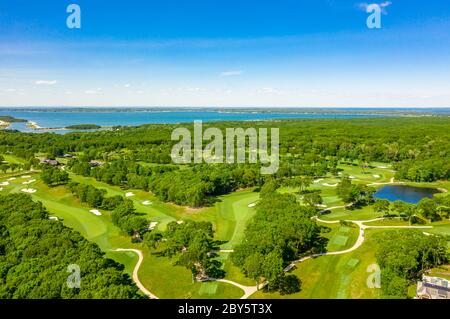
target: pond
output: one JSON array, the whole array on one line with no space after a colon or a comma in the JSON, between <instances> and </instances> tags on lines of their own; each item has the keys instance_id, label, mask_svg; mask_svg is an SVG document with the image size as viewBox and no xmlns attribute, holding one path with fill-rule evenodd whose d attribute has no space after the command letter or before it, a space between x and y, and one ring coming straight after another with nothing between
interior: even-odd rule
<instances>
[{"instance_id":1,"label":"pond","mask_svg":"<svg viewBox=\"0 0 450 319\"><path fill-rule=\"evenodd\" d=\"M434 194L441 192L434 188L427 188L417 187L402 185L389 185L381 188L374 194L374 197L378 199L386 199L392 202L398 200L413 204L417 204L421 199L426 198L432 198Z\"/></svg>"}]
</instances>

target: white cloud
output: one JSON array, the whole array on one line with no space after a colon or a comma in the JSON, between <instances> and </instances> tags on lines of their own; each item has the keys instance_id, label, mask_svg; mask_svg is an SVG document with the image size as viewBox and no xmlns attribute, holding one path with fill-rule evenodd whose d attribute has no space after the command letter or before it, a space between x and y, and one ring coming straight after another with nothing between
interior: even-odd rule
<instances>
[{"instance_id":1,"label":"white cloud","mask_svg":"<svg viewBox=\"0 0 450 319\"><path fill-rule=\"evenodd\" d=\"M9 93L15 92L18 90L11 88L7 89L4 90Z\"/></svg>"},{"instance_id":2,"label":"white cloud","mask_svg":"<svg viewBox=\"0 0 450 319\"><path fill-rule=\"evenodd\" d=\"M131 84L128 84L128 83L123 86L126 88L130 88L131 86Z\"/></svg>"},{"instance_id":3,"label":"white cloud","mask_svg":"<svg viewBox=\"0 0 450 319\"><path fill-rule=\"evenodd\" d=\"M50 86L58 84L56 80L38 80L34 82L36 86L37 85L48 85Z\"/></svg>"},{"instance_id":4,"label":"white cloud","mask_svg":"<svg viewBox=\"0 0 450 319\"><path fill-rule=\"evenodd\" d=\"M243 74L244 72L241 70L233 70L229 71L225 71L220 73L220 76L226 77L229 76L238 76Z\"/></svg>"},{"instance_id":5,"label":"white cloud","mask_svg":"<svg viewBox=\"0 0 450 319\"><path fill-rule=\"evenodd\" d=\"M258 90L258 93L263 94L277 95L281 95L285 94L285 92L272 87L265 87Z\"/></svg>"},{"instance_id":6,"label":"white cloud","mask_svg":"<svg viewBox=\"0 0 450 319\"><path fill-rule=\"evenodd\" d=\"M386 8L392 5L392 2L390 1L384 1L386 2L378 3L359 3L358 6L361 10L366 11L367 11L367 8L372 5L377 5L380 7L381 11L383 14L387 14L387 12Z\"/></svg>"},{"instance_id":7,"label":"white cloud","mask_svg":"<svg viewBox=\"0 0 450 319\"><path fill-rule=\"evenodd\" d=\"M97 88L95 89L91 89L84 91L85 94L94 95L100 93L101 93L102 89L103 88Z\"/></svg>"}]
</instances>

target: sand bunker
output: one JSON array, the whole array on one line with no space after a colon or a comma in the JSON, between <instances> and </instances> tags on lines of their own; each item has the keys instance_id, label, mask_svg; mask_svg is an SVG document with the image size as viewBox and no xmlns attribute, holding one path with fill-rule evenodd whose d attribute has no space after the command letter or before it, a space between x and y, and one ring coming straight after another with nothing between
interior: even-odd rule
<instances>
[{"instance_id":1,"label":"sand bunker","mask_svg":"<svg viewBox=\"0 0 450 319\"><path fill-rule=\"evenodd\" d=\"M377 166L377 168L383 169L387 169L389 167L385 166Z\"/></svg>"},{"instance_id":2,"label":"sand bunker","mask_svg":"<svg viewBox=\"0 0 450 319\"><path fill-rule=\"evenodd\" d=\"M7 186L11 184L8 182L2 182L1 184L0 182L0 186Z\"/></svg>"},{"instance_id":3,"label":"sand bunker","mask_svg":"<svg viewBox=\"0 0 450 319\"><path fill-rule=\"evenodd\" d=\"M22 192L27 193L31 193L29 194L36 193L36 190L34 189L28 188L24 188L26 189L21 189Z\"/></svg>"},{"instance_id":4,"label":"sand bunker","mask_svg":"<svg viewBox=\"0 0 450 319\"><path fill-rule=\"evenodd\" d=\"M34 179L21 183L24 185L26 185L36 182L36 180Z\"/></svg>"},{"instance_id":5,"label":"sand bunker","mask_svg":"<svg viewBox=\"0 0 450 319\"><path fill-rule=\"evenodd\" d=\"M58 221L59 220L58 217L54 216L50 216L49 219L49 220L53 220Z\"/></svg>"},{"instance_id":6,"label":"sand bunker","mask_svg":"<svg viewBox=\"0 0 450 319\"><path fill-rule=\"evenodd\" d=\"M88 212L90 212L97 216L101 216L102 215L101 212L95 209L93 209Z\"/></svg>"},{"instance_id":7,"label":"sand bunker","mask_svg":"<svg viewBox=\"0 0 450 319\"><path fill-rule=\"evenodd\" d=\"M150 230L154 230L156 227L158 223L159 222L151 222L148 229Z\"/></svg>"},{"instance_id":8,"label":"sand bunker","mask_svg":"<svg viewBox=\"0 0 450 319\"><path fill-rule=\"evenodd\" d=\"M25 176L21 176L21 178L26 179L27 178L31 178L31 176L27 175L23 175Z\"/></svg>"},{"instance_id":9,"label":"sand bunker","mask_svg":"<svg viewBox=\"0 0 450 319\"><path fill-rule=\"evenodd\" d=\"M252 203L247 206L250 208L257 206L256 205L256 203Z\"/></svg>"},{"instance_id":10,"label":"sand bunker","mask_svg":"<svg viewBox=\"0 0 450 319\"><path fill-rule=\"evenodd\" d=\"M17 179L14 177L10 178L9 177L8 181L12 181Z\"/></svg>"},{"instance_id":11,"label":"sand bunker","mask_svg":"<svg viewBox=\"0 0 450 319\"><path fill-rule=\"evenodd\" d=\"M335 187L339 184L335 183L337 184L332 184L324 183L321 185L328 187Z\"/></svg>"},{"instance_id":12,"label":"sand bunker","mask_svg":"<svg viewBox=\"0 0 450 319\"><path fill-rule=\"evenodd\" d=\"M130 197L135 196L135 194L131 192L127 192L125 195L125 197Z\"/></svg>"},{"instance_id":13,"label":"sand bunker","mask_svg":"<svg viewBox=\"0 0 450 319\"><path fill-rule=\"evenodd\" d=\"M313 181L315 182L313 183L318 183L324 180L325 179L318 179Z\"/></svg>"},{"instance_id":14,"label":"sand bunker","mask_svg":"<svg viewBox=\"0 0 450 319\"><path fill-rule=\"evenodd\" d=\"M373 177L376 178L380 178L380 175L374 174Z\"/></svg>"},{"instance_id":15,"label":"sand bunker","mask_svg":"<svg viewBox=\"0 0 450 319\"><path fill-rule=\"evenodd\" d=\"M355 179L355 177L353 176L349 176L350 179Z\"/></svg>"},{"instance_id":16,"label":"sand bunker","mask_svg":"<svg viewBox=\"0 0 450 319\"><path fill-rule=\"evenodd\" d=\"M3 187L0 187L0 191L3 191Z\"/></svg>"},{"instance_id":17,"label":"sand bunker","mask_svg":"<svg viewBox=\"0 0 450 319\"><path fill-rule=\"evenodd\" d=\"M148 200L147 200L142 203L142 204L147 206L152 204L152 202Z\"/></svg>"},{"instance_id":18,"label":"sand bunker","mask_svg":"<svg viewBox=\"0 0 450 319\"><path fill-rule=\"evenodd\" d=\"M315 206L322 208L326 208L327 206L328 205L320 204Z\"/></svg>"}]
</instances>

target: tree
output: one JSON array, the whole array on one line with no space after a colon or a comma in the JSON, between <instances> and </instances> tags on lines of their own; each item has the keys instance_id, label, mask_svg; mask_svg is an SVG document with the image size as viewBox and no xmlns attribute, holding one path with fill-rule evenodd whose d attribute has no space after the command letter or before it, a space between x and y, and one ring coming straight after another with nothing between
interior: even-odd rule
<instances>
[{"instance_id":1,"label":"tree","mask_svg":"<svg viewBox=\"0 0 450 319\"><path fill-rule=\"evenodd\" d=\"M271 282L275 281L277 278L283 274L283 260L280 255L277 251L272 251L266 255L263 262L262 267L262 271L264 276L268 282L268 288L270 291L270 288Z\"/></svg>"},{"instance_id":2,"label":"tree","mask_svg":"<svg viewBox=\"0 0 450 319\"><path fill-rule=\"evenodd\" d=\"M70 179L68 173L57 168L49 167L45 167L47 168L44 168L41 174L41 178L44 183L51 187L54 187L59 185L63 185L68 183Z\"/></svg>"},{"instance_id":3,"label":"tree","mask_svg":"<svg viewBox=\"0 0 450 319\"><path fill-rule=\"evenodd\" d=\"M292 274L287 275L279 276L276 282L276 285L281 295L286 295L293 294L301 291L301 283L300 279L296 276Z\"/></svg>"},{"instance_id":4,"label":"tree","mask_svg":"<svg viewBox=\"0 0 450 319\"><path fill-rule=\"evenodd\" d=\"M279 186L277 182L275 180L271 179L268 179L264 184L261 189L260 194L261 197L265 197L274 194L277 190Z\"/></svg>"},{"instance_id":5,"label":"tree","mask_svg":"<svg viewBox=\"0 0 450 319\"><path fill-rule=\"evenodd\" d=\"M316 192L312 193L310 193L303 195L303 200L309 205L313 207L323 204L323 200L320 194Z\"/></svg>"},{"instance_id":6,"label":"tree","mask_svg":"<svg viewBox=\"0 0 450 319\"><path fill-rule=\"evenodd\" d=\"M62 223L49 220L47 211L41 203L32 201L30 196L23 194L11 194L4 196L0 196L0 266L1 272L0 299L7 299L141 299L138 289L129 276L124 273L124 266L108 258L97 245L86 240L79 233L68 228ZM69 278L68 267L71 263L78 265L81 271L81 288L69 288L66 284Z\"/></svg>"},{"instance_id":7,"label":"tree","mask_svg":"<svg viewBox=\"0 0 450 319\"><path fill-rule=\"evenodd\" d=\"M378 213L382 213L384 215L388 215L390 211L390 206L391 204L389 200L383 199L377 199L374 204L374 211Z\"/></svg>"},{"instance_id":8,"label":"tree","mask_svg":"<svg viewBox=\"0 0 450 319\"><path fill-rule=\"evenodd\" d=\"M0 170L5 174L6 174L9 168L9 165L5 164L1 164L3 165L0 165Z\"/></svg>"},{"instance_id":9,"label":"tree","mask_svg":"<svg viewBox=\"0 0 450 319\"><path fill-rule=\"evenodd\" d=\"M437 205L435 201L429 198L424 198L417 204L416 208L416 212L420 215L429 220L434 221L439 219L440 217L438 213L437 212Z\"/></svg>"},{"instance_id":10,"label":"tree","mask_svg":"<svg viewBox=\"0 0 450 319\"><path fill-rule=\"evenodd\" d=\"M263 270L264 256L261 254L257 252L257 253L250 255L245 261L244 266L243 268L246 275L250 278L254 280L255 280L257 287L259 286L260 280L263 275L264 275Z\"/></svg>"}]
</instances>

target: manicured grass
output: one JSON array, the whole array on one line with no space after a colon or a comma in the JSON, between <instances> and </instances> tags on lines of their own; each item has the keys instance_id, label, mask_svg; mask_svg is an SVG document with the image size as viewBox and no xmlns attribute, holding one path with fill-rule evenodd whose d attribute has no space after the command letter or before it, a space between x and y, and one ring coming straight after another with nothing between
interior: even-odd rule
<instances>
[{"instance_id":1,"label":"manicured grass","mask_svg":"<svg viewBox=\"0 0 450 319\"><path fill-rule=\"evenodd\" d=\"M409 222L404 220L400 218L389 218L391 219L386 219L378 221L370 222L365 223L365 225L370 226L408 226L410 225ZM414 225L417 226L422 226L420 225Z\"/></svg>"},{"instance_id":2,"label":"manicured grass","mask_svg":"<svg viewBox=\"0 0 450 319\"><path fill-rule=\"evenodd\" d=\"M329 224L317 223L320 225L325 227L329 229L329 232L322 232L322 236L329 239L327 246L327 252L339 251L347 249L353 246L357 239L359 232L358 228L352 225L350 226L342 226L339 224Z\"/></svg>"},{"instance_id":3,"label":"manicured grass","mask_svg":"<svg viewBox=\"0 0 450 319\"><path fill-rule=\"evenodd\" d=\"M228 253L219 253L219 255L217 259L223 263L223 267L222 268L225 272L225 279L226 279L237 282L243 285L252 286L256 284L252 279L248 278L243 274L239 268L235 266L231 260L230 255L232 254Z\"/></svg>"},{"instance_id":4,"label":"manicured grass","mask_svg":"<svg viewBox=\"0 0 450 319\"><path fill-rule=\"evenodd\" d=\"M161 298L240 298L243 294L242 290L229 284L217 282L213 283L193 283L190 271L183 267L173 265L173 261L163 257L158 257L153 254L142 244L132 244L130 238L121 233L119 229L113 225L108 212L102 212L103 216L97 216L89 212L90 208L86 205L81 204L77 201L64 186L49 188L39 180L28 187L36 189L36 193L32 195L33 199L41 201L49 211L51 215L62 218L65 225L78 231L87 239L98 244L101 249L106 252L107 256L123 264L127 273L131 275L138 258L134 253L126 252L113 252L112 250L118 248L133 248L142 250L144 254L144 260L139 271L139 277L144 286ZM4 189L4 193L19 192L25 186L21 184L24 180L19 178L13 181ZM122 194L122 190L111 187L108 191L109 194ZM259 194L248 192L250 200L256 200ZM238 201L231 200L232 203L242 201L245 197L242 192ZM233 230L229 238L241 235ZM136 190L135 195L134 201L141 200ZM34 175L32 178L39 179L38 175ZM106 187L103 183L96 186ZM165 213L158 213L164 217ZM241 221L242 216L237 214ZM146 198L152 195L146 194ZM242 208L242 204L236 208ZM180 219L184 216L180 213ZM172 221L177 219L171 217ZM234 215L234 211L230 212Z\"/></svg>"},{"instance_id":5,"label":"manicured grass","mask_svg":"<svg viewBox=\"0 0 450 319\"><path fill-rule=\"evenodd\" d=\"M370 274L366 270L369 265L376 263L375 254L375 243L373 239L373 234L381 230L366 230L366 240L362 246L353 252L341 255L323 256L308 260L296 266L292 273L298 276L302 282L302 290L298 293L291 295L282 296L278 293L267 293L260 291L250 297L253 298L278 298L301 299L340 299L349 298L353 299L362 298L376 298L380 296L380 289L372 289L367 287L367 279Z\"/></svg>"},{"instance_id":6,"label":"manicured grass","mask_svg":"<svg viewBox=\"0 0 450 319\"><path fill-rule=\"evenodd\" d=\"M18 178L5 187L2 193L19 192L23 188L34 188L38 191L31 196L45 205L53 216L63 218L64 224L78 231L89 240L97 243L107 256L123 264L127 273L131 275L138 259L135 253L127 252L112 252L117 248L133 248L142 250L145 258L139 271L139 278L146 288L161 298L222 298L229 299L240 298L243 293L238 287L218 282L201 283L192 281L191 272L184 267L174 265L174 260L156 255L142 244L132 244L130 238L121 233L119 229L112 224L108 212L102 212L103 216L96 216L89 212L89 207L81 204L63 187L49 188L40 181L38 174L26 173L39 181L30 185L20 184L27 179ZM225 241L221 249L233 249L242 241L246 227L256 212L254 208L247 206L258 201L259 194L250 190L241 191L219 197L215 206L199 209L192 209L162 202L150 193L140 190L126 190L97 181L92 178L70 174L74 181L92 185L106 190L109 196L116 195L124 196L129 191L136 195L128 198L133 201L138 213L145 215L149 220L159 222L158 229L163 231L167 224L172 221L187 219L212 222L216 232L216 240ZM347 254L320 257L300 263L293 271L302 281L302 292L288 296L281 296L276 293L257 292L252 298L376 298L380 296L379 289L367 289L366 281L369 274L365 271L369 265L375 262L375 244L372 238L374 233L389 230L369 229L366 233L366 240L362 246L355 251ZM340 251L352 247L358 236L358 227L343 226L338 224L321 224L331 229L322 235L328 239L327 252ZM346 174L356 177L354 183L388 182L393 175L390 169L367 169L364 173L359 166L341 165ZM320 217L325 220L368 220L382 216L374 212L371 206L355 210L338 209ZM322 181L312 184L311 189L319 189L327 207L344 205L336 194L336 187L326 187L323 183L336 184L340 179L333 176L327 176ZM254 285L253 280L245 277L239 269L231 262L230 253L219 253L217 259L221 261L226 272L226 278L248 286ZM450 222L445 221L431 224L435 227L426 231L430 233L450 235ZM394 219L369 225L396 225L403 222ZM430 186L449 189L450 182L438 182ZM298 190L291 188L281 188L280 192L296 193ZM151 201L151 205L142 205L145 200ZM380 175L379 179L372 175Z\"/></svg>"},{"instance_id":7,"label":"manicured grass","mask_svg":"<svg viewBox=\"0 0 450 319\"><path fill-rule=\"evenodd\" d=\"M333 221L336 220L369 220L377 218L382 217L383 214L374 212L373 207L371 206L367 206L360 209L349 209L341 208L331 211L331 213L320 216L320 219Z\"/></svg>"},{"instance_id":8,"label":"manicured grass","mask_svg":"<svg viewBox=\"0 0 450 319\"><path fill-rule=\"evenodd\" d=\"M216 238L227 242L220 247L223 249L232 249L242 241L247 223L249 222L256 212L256 210L252 207L247 207L251 204L256 202L259 198L259 194L248 190L246 191L242 191L220 197L220 202L216 203L215 207L213 208L215 212L214 220L216 227Z\"/></svg>"}]
</instances>

